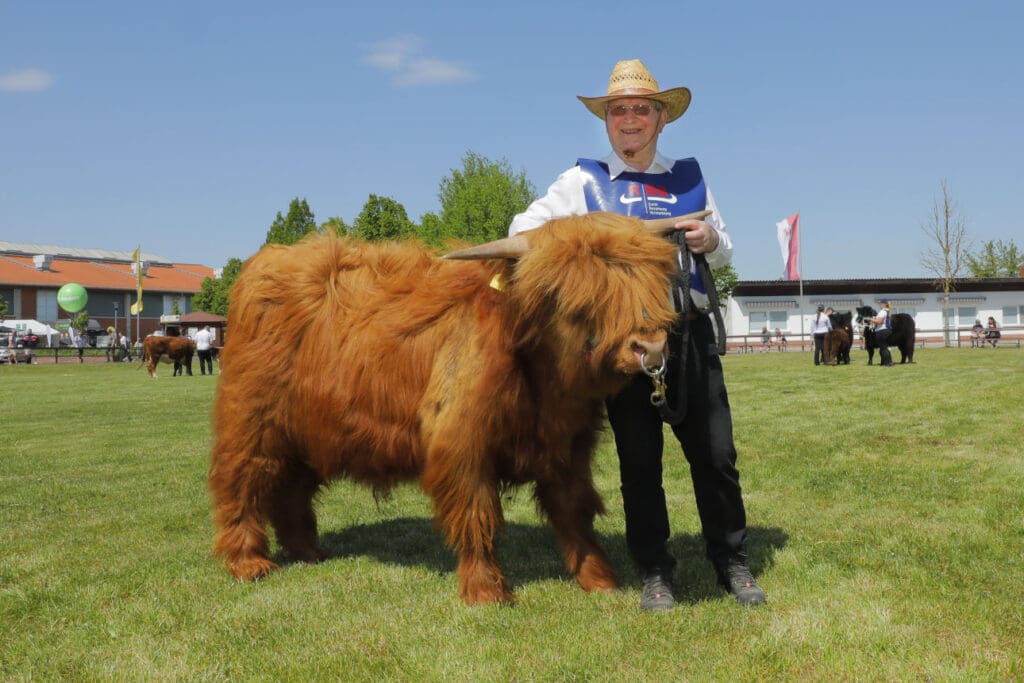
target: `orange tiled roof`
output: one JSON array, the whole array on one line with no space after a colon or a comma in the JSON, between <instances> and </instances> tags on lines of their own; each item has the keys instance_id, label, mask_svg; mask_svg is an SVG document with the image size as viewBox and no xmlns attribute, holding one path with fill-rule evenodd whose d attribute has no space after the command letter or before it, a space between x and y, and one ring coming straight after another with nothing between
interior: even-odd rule
<instances>
[{"instance_id":1,"label":"orange tiled roof","mask_svg":"<svg viewBox=\"0 0 1024 683\"><path fill-rule=\"evenodd\" d=\"M36 270L31 256L7 255L0 254L0 286L17 287L59 288L69 282L75 282L88 289L135 291L137 284L130 263L66 259L55 255L47 271ZM205 278L214 276L213 268L196 264L166 264L150 263L142 284L144 292L188 293L198 293Z\"/></svg>"}]
</instances>

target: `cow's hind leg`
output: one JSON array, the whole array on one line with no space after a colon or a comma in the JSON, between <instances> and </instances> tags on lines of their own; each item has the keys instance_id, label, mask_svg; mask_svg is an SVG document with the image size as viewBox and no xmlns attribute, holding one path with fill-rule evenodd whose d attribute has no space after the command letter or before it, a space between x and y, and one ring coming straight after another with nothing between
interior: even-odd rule
<instances>
[{"instance_id":1,"label":"cow's hind leg","mask_svg":"<svg viewBox=\"0 0 1024 683\"><path fill-rule=\"evenodd\" d=\"M253 580L267 575L278 566L269 559L269 544L263 520L268 497L273 490L281 465L279 460L268 458L243 446L231 445L229 438L222 437L214 447L209 482L209 486L214 499L216 520L220 529L214 542L214 551L225 556L226 564L233 575L242 580Z\"/></svg>"},{"instance_id":2,"label":"cow's hind leg","mask_svg":"<svg viewBox=\"0 0 1024 683\"><path fill-rule=\"evenodd\" d=\"M603 505L587 471L576 471L575 477L554 483L538 483L535 494L540 508L546 515L558 538L568 568L582 588L588 591L609 591L617 589L617 580L613 569L597 540L593 527L593 522L597 514L603 511Z\"/></svg>"},{"instance_id":3,"label":"cow's hind leg","mask_svg":"<svg viewBox=\"0 0 1024 683\"><path fill-rule=\"evenodd\" d=\"M290 558L296 561L315 563L325 559L326 553L318 546L317 525L313 504L314 498L323 481L311 467L297 460L292 460L282 467L281 475L277 480L269 501L268 514L279 544Z\"/></svg>"}]
</instances>

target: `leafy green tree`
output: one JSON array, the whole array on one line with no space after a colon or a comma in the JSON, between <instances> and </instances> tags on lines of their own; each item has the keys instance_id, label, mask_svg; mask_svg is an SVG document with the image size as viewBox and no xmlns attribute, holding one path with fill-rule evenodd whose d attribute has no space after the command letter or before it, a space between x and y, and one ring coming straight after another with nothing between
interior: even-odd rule
<instances>
[{"instance_id":1,"label":"leafy green tree","mask_svg":"<svg viewBox=\"0 0 1024 683\"><path fill-rule=\"evenodd\" d=\"M88 328L89 316L89 312L87 309L83 309L72 318L71 327L84 332Z\"/></svg>"},{"instance_id":2,"label":"leafy green tree","mask_svg":"<svg viewBox=\"0 0 1024 683\"><path fill-rule=\"evenodd\" d=\"M967 252L966 257L967 266L973 277L979 278L990 277L1020 277L1021 267L1024 262L1024 254L1012 240L1005 244L1002 240L984 242L980 250L975 253Z\"/></svg>"},{"instance_id":3,"label":"leafy green tree","mask_svg":"<svg viewBox=\"0 0 1024 683\"><path fill-rule=\"evenodd\" d=\"M9 305L6 300L2 297L0 297L0 318L8 315L9 311Z\"/></svg>"},{"instance_id":4,"label":"leafy green tree","mask_svg":"<svg viewBox=\"0 0 1024 683\"><path fill-rule=\"evenodd\" d=\"M445 242L450 236L446 231L444 225L436 214L432 213L427 213L422 216L420 220L420 225L416 227L415 234L421 241L428 245L439 248L443 246Z\"/></svg>"},{"instance_id":5,"label":"leafy green tree","mask_svg":"<svg viewBox=\"0 0 1024 683\"><path fill-rule=\"evenodd\" d=\"M728 263L723 266L716 268L712 268L712 274L718 294L719 303L724 306L734 290L739 280L738 274L731 263Z\"/></svg>"},{"instance_id":6,"label":"leafy green tree","mask_svg":"<svg viewBox=\"0 0 1024 683\"><path fill-rule=\"evenodd\" d=\"M346 224L341 217L330 217L327 221L320 225L320 231L324 233L333 232L340 236L347 236L351 231L351 227Z\"/></svg>"},{"instance_id":7,"label":"leafy green tree","mask_svg":"<svg viewBox=\"0 0 1024 683\"><path fill-rule=\"evenodd\" d=\"M515 174L506 160L492 161L471 151L466 152L461 170L453 169L450 176L442 179L438 194L442 209L440 220L447 234L475 243L489 241L507 236L508 227L513 217L524 210L537 195L523 172Z\"/></svg>"},{"instance_id":8,"label":"leafy green tree","mask_svg":"<svg viewBox=\"0 0 1024 683\"><path fill-rule=\"evenodd\" d=\"M398 202L390 198L371 194L364 206L362 211L354 221L351 233L356 237L369 241L399 240L413 235L415 226L409 219L405 208Z\"/></svg>"},{"instance_id":9,"label":"leafy green tree","mask_svg":"<svg viewBox=\"0 0 1024 683\"><path fill-rule=\"evenodd\" d=\"M223 269L220 278L205 278L202 284L200 292L192 297L192 310L206 312L224 316L228 316L228 308L230 292L241 271L243 263L241 259L231 257Z\"/></svg>"},{"instance_id":10,"label":"leafy green tree","mask_svg":"<svg viewBox=\"0 0 1024 683\"><path fill-rule=\"evenodd\" d=\"M289 245L294 244L311 232L316 232L318 228L314 216L305 199L300 200L296 198L291 201L287 215L283 217L279 211L274 221L268 230L264 244L278 244Z\"/></svg>"}]
</instances>

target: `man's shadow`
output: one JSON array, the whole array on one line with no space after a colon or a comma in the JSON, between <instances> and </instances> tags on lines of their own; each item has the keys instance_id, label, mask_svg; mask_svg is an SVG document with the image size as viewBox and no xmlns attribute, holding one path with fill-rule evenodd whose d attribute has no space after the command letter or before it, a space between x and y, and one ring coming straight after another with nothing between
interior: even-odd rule
<instances>
[{"instance_id":1,"label":"man's shadow","mask_svg":"<svg viewBox=\"0 0 1024 683\"><path fill-rule=\"evenodd\" d=\"M446 546L429 518L402 517L321 533L320 542L328 554L327 562L339 558L369 557L386 564L423 567L437 573L455 573L458 562L454 552ZM535 524L507 523L497 541L497 560L511 588L515 589L537 581L570 579L552 528L541 522ZM716 587L714 570L705 555L703 538L698 534L677 534L670 539L669 551L678 560L675 572L676 598L679 602L694 603L721 595L721 590ZM778 527L748 527L748 558L751 571L757 578L773 566L775 553L786 545L789 536ZM608 555L623 588L639 588L640 578L629 556L623 533L606 534L598 533L598 541ZM274 561L287 564L286 559L279 551Z\"/></svg>"}]
</instances>

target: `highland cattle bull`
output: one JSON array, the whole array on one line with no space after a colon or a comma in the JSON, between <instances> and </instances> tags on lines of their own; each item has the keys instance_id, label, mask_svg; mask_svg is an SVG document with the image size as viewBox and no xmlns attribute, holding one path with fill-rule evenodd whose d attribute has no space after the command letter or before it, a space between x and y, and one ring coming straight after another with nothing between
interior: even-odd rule
<instances>
[{"instance_id":1,"label":"highland cattle bull","mask_svg":"<svg viewBox=\"0 0 1024 683\"><path fill-rule=\"evenodd\" d=\"M585 590L611 590L617 585L614 573L594 534L593 519L604 507L592 481L590 465L606 397L616 393L642 365L658 365L674 314L666 292L676 269L675 248L636 220L607 213L556 219L531 232L437 258L410 244L363 244L328 235L310 237L294 246L266 246L246 263L231 293L229 327L214 410L215 439L209 480L219 531L214 545L236 578L261 578L277 567L268 556L267 521L286 555L295 561L321 561L313 499L328 480L345 477L385 492L401 481L416 480L432 501L436 525L458 556L459 592L467 605L514 599L495 560L495 536L504 524L499 494L506 486L534 482L534 498L556 533L569 571ZM286 367L266 359L290 357ZM282 330L303 329L298 340Z\"/></svg>"},{"instance_id":2,"label":"highland cattle bull","mask_svg":"<svg viewBox=\"0 0 1024 683\"><path fill-rule=\"evenodd\" d=\"M914 349L916 334L916 326L913 317L904 313L891 314L891 326L892 332L887 345L899 348L901 356L900 363L913 363ZM868 356L868 365L872 365L874 352L879 347L875 339L873 319L878 315L877 311L871 306L856 307L857 315L856 321L861 330Z\"/></svg>"},{"instance_id":3,"label":"highland cattle bull","mask_svg":"<svg viewBox=\"0 0 1024 683\"><path fill-rule=\"evenodd\" d=\"M148 336L143 341L141 363L146 365L150 377L157 378L156 367L159 362L174 363L173 376L180 375L183 366L189 376L192 376L192 361L195 351L194 342L187 337L163 336Z\"/></svg>"}]
</instances>

